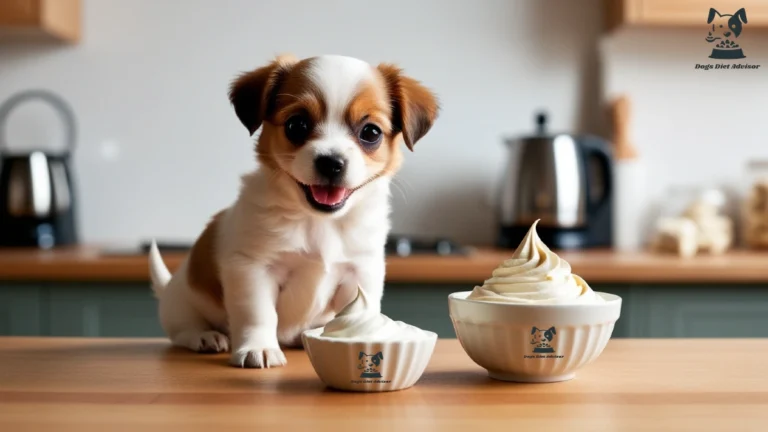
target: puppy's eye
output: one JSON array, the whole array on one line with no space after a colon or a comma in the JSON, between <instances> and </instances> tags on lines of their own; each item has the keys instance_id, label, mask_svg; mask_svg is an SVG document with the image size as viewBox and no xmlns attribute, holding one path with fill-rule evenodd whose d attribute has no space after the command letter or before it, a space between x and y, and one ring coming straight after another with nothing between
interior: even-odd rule
<instances>
[{"instance_id":1,"label":"puppy's eye","mask_svg":"<svg viewBox=\"0 0 768 432\"><path fill-rule=\"evenodd\" d=\"M367 146L371 146L379 143L382 137L382 132L380 128L373 124L368 123L361 129L359 134L359 138L362 143Z\"/></svg>"},{"instance_id":2,"label":"puppy's eye","mask_svg":"<svg viewBox=\"0 0 768 432\"><path fill-rule=\"evenodd\" d=\"M301 145L306 141L311 131L311 127L309 119L304 115L294 115L287 120L284 125L284 132L287 139L295 145Z\"/></svg>"}]
</instances>

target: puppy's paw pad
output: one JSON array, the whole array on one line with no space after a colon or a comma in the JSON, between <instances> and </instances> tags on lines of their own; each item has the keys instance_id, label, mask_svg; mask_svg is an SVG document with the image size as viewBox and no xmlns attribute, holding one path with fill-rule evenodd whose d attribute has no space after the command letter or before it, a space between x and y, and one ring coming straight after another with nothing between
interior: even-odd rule
<instances>
[{"instance_id":1,"label":"puppy's paw pad","mask_svg":"<svg viewBox=\"0 0 768 432\"><path fill-rule=\"evenodd\" d=\"M199 352L210 352L214 353L225 352L229 350L229 340L227 336L217 331L208 331L200 334L197 350Z\"/></svg>"},{"instance_id":2,"label":"puppy's paw pad","mask_svg":"<svg viewBox=\"0 0 768 432\"><path fill-rule=\"evenodd\" d=\"M230 362L233 366L245 368L267 368L283 366L287 364L286 358L283 352L278 348L265 348L263 349L246 349L235 352L232 356Z\"/></svg>"}]
</instances>

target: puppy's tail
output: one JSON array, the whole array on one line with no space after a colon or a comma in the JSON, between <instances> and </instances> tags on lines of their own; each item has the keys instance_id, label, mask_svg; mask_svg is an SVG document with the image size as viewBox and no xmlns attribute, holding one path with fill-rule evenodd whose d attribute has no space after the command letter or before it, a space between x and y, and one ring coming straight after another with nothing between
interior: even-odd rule
<instances>
[{"instance_id":1,"label":"puppy's tail","mask_svg":"<svg viewBox=\"0 0 768 432\"><path fill-rule=\"evenodd\" d=\"M171 275L161 256L155 240L153 238L149 252L149 270L151 281L151 285L156 297L158 296L161 291L165 288L171 279Z\"/></svg>"}]
</instances>

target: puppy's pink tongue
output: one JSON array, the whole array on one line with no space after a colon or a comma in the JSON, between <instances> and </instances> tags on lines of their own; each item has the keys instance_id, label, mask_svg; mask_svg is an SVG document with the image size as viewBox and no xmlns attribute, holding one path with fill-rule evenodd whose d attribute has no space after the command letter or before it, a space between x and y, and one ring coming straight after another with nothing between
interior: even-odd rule
<instances>
[{"instance_id":1,"label":"puppy's pink tongue","mask_svg":"<svg viewBox=\"0 0 768 432\"><path fill-rule=\"evenodd\" d=\"M330 186L311 185L310 187L312 195L316 202L326 205L334 205L339 203L345 198L347 191L345 188Z\"/></svg>"}]
</instances>

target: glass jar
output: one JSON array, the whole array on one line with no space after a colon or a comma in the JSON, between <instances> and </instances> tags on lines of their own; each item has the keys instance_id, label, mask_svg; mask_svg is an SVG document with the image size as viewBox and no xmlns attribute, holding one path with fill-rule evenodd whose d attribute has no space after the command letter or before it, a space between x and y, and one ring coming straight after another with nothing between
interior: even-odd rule
<instances>
[{"instance_id":1,"label":"glass jar","mask_svg":"<svg viewBox=\"0 0 768 432\"><path fill-rule=\"evenodd\" d=\"M768 160L752 160L747 163L747 189L744 195L741 208L742 224L742 240L745 246L752 249L768 249Z\"/></svg>"}]
</instances>

